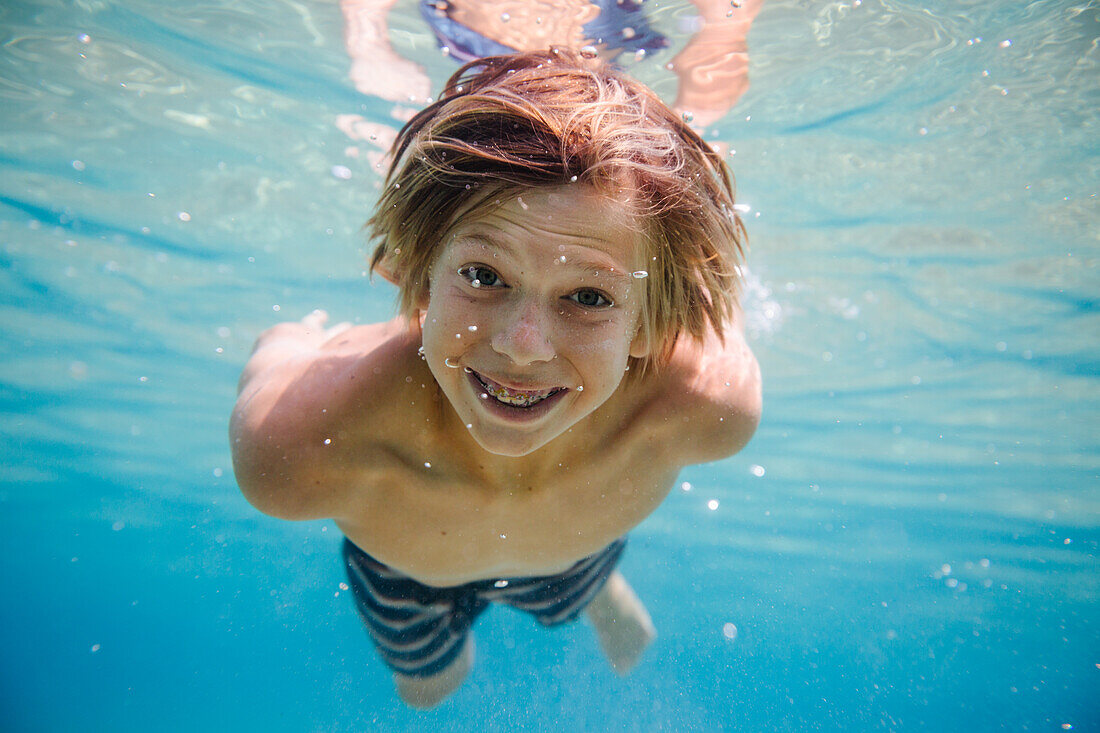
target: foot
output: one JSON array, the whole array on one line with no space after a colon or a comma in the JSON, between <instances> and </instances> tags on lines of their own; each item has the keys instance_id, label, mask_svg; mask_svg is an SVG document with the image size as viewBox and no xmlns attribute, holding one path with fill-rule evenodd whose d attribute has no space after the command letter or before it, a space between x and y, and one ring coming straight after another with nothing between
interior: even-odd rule
<instances>
[{"instance_id":1,"label":"foot","mask_svg":"<svg viewBox=\"0 0 1100 733\"><path fill-rule=\"evenodd\" d=\"M468 635L462 651L450 666L438 673L429 677L412 677L396 673L394 677L399 697L409 706L419 709L429 709L438 705L458 688L467 676L473 664L474 654L473 636Z\"/></svg>"},{"instance_id":2,"label":"foot","mask_svg":"<svg viewBox=\"0 0 1100 733\"><path fill-rule=\"evenodd\" d=\"M657 635L650 616L642 603L622 575L615 571L587 608L587 614L595 628L599 642L614 671L620 675L625 675L636 665L645 649Z\"/></svg>"}]
</instances>

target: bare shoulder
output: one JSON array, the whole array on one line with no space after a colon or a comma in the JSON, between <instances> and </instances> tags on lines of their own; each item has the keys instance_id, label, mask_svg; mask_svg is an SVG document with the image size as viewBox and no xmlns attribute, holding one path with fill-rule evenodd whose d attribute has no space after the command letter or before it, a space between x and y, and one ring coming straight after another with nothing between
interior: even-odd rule
<instances>
[{"instance_id":1,"label":"bare shoulder","mask_svg":"<svg viewBox=\"0 0 1100 733\"><path fill-rule=\"evenodd\" d=\"M400 399L412 386L407 377L427 371L416 355L417 338L406 322L395 321L347 329L319 347L289 356L259 372L243 385L231 419L230 434L236 478L245 496L261 511L288 519L300 519L337 516L347 497L340 493L353 484L353 478L371 469L371 460L381 451L386 439L398 437L393 433L409 423L408 400ZM398 415L397 404L407 407Z\"/></svg>"},{"instance_id":2,"label":"bare shoulder","mask_svg":"<svg viewBox=\"0 0 1100 733\"><path fill-rule=\"evenodd\" d=\"M721 341L715 335L702 342L684 338L679 341L669 362L661 367L651 379L649 416L661 432L662 439L671 442L677 461L685 465L722 459L739 451L753 435L759 422L762 406L760 373L756 359L739 329L731 329Z\"/></svg>"}]
</instances>

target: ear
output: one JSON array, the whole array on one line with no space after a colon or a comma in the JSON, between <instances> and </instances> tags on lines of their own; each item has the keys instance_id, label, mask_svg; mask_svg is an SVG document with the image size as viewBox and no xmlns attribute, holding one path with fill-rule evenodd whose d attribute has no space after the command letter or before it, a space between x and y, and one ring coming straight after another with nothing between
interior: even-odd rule
<instances>
[{"instance_id":1,"label":"ear","mask_svg":"<svg viewBox=\"0 0 1100 733\"><path fill-rule=\"evenodd\" d=\"M643 324L640 324L632 341L630 347L629 355L635 358L642 359L648 356L651 350L651 340Z\"/></svg>"},{"instance_id":2,"label":"ear","mask_svg":"<svg viewBox=\"0 0 1100 733\"><path fill-rule=\"evenodd\" d=\"M415 307L422 312L427 310L430 299L430 287L425 286L421 288L420 292L415 301Z\"/></svg>"},{"instance_id":3,"label":"ear","mask_svg":"<svg viewBox=\"0 0 1100 733\"><path fill-rule=\"evenodd\" d=\"M373 271L379 275L388 282L396 286L399 286L398 280L388 259L389 258L385 258L374 266Z\"/></svg>"}]
</instances>

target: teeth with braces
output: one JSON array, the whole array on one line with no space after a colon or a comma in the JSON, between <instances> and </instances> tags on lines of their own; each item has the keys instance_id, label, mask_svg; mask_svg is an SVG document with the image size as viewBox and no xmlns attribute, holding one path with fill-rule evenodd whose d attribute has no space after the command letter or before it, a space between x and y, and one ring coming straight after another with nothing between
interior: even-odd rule
<instances>
[{"instance_id":1,"label":"teeth with braces","mask_svg":"<svg viewBox=\"0 0 1100 733\"><path fill-rule=\"evenodd\" d=\"M479 381L488 393L497 400L508 405L518 407L529 407L540 402L558 391L562 388L555 388L541 392L534 393L512 390L506 387L488 383L478 375Z\"/></svg>"}]
</instances>

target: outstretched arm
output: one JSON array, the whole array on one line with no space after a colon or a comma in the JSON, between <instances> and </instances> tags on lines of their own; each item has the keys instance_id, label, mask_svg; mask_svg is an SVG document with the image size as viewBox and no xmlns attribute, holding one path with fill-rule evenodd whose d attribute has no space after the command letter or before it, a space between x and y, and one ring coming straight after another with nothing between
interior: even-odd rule
<instances>
[{"instance_id":1,"label":"outstretched arm","mask_svg":"<svg viewBox=\"0 0 1100 733\"><path fill-rule=\"evenodd\" d=\"M265 331L258 339L240 380L238 398L230 420L230 440L236 479L245 497L262 512L288 519L305 519L330 515L333 497L324 495L327 482L318 481L332 468L319 459L317 445L321 442L316 435L324 426L323 413L316 406L331 398L333 405L339 400L337 378L341 368L338 362L323 359L322 349L327 342L348 330L350 323L325 328L327 313L314 311L299 322L281 323Z\"/></svg>"},{"instance_id":2,"label":"outstretched arm","mask_svg":"<svg viewBox=\"0 0 1100 733\"><path fill-rule=\"evenodd\" d=\"M660 423L673 430L666 442L677 450L677 460L684 465L720 460L737 452L749 442L759 423L762 407L760 370L756 359L745 339L739 324L735 322L727 328L722 341L712 334L701 342L687 337L678 342L669 364L659 372L664 384L656 414Z\"/></svg>"}]
</instances>

